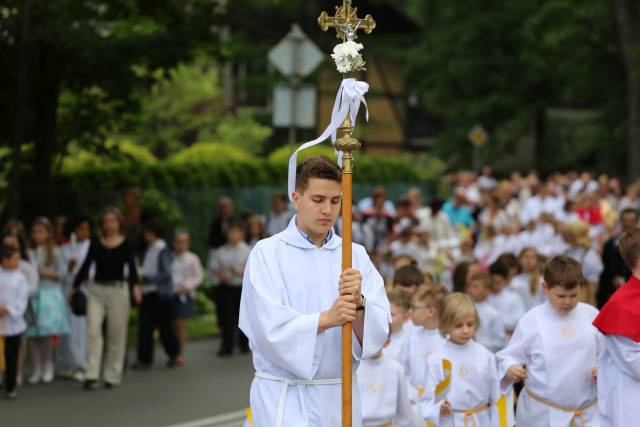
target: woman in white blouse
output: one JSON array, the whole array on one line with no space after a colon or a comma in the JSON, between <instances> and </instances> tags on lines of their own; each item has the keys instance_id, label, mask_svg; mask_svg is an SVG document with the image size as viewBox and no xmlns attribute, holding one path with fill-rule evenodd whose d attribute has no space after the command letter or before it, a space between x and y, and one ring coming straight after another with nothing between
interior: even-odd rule
<instances>
[{"instance_id":1,"label":"woman in white blouse","mask_svg":"<svg viewBox=\"0 0 640 427\"><path fill-rule=\"evenodd\" d=\"M175 234L173 242L172 277L173 284L175 288L176 300L176 316L175 325L180 345L180 354L176 361L179 365L184 364L184 358L183 351L186 340L185 319L194 314L194 304L195 290L201 283L204 277L202 265L200 260L197 255L189 251L190 243L190 238L189 233L185 230L178 230Z\"/></svg>"}]
</instances>

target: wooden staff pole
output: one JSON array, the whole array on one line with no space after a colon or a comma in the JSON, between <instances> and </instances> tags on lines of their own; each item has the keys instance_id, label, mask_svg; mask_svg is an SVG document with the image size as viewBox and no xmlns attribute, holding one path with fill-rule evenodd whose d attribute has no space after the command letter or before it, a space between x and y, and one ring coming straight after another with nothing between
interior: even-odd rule
<instances>
[{"instance_id":1,"label":"wooden staff pole","mask_svg":"<svg viewBox=\"0 0 640 427\"><path fill-rule=\"evenodd\" d=\"M338 130L339 136L335 144L336 148L343 153L342 184L342 267L343 271L352 267L352 178L353 174L352 161L352 151L357 150L361 144L351 136L353 129L350 118L348 115L342 125ZM342 427L352 427L352 422L352 332L353 328L352 323L347 323L342 326Z\"/></svg>"},{"instance_id":2,"label":"wooden staff pole","mask_svg":"<svg viewBox=\"0 0 640 427\"><path fill-rule=\"evenodd\" d=\"M360 146L359 141L351 137L353 130L353 125L348 114L338 131L339 138L335 141L335 147L343 153L342 190L342 265L343 271L352 267L352 151L358 150ZM336 36L343 41L355 39L355 34L359 29L370 35L376 26L376 22L371 15L366 15L364 19L359 19L357 15L357 8L352 7L352 0L342 0L342 6L336 6L336 13L334 17L329 16L326 12L322 12L318 19L318 24L324 32L333 27L336 31ZM348 323L342 326L342 427L352 427L352 324Z\"/></svg>"}]
</instances>

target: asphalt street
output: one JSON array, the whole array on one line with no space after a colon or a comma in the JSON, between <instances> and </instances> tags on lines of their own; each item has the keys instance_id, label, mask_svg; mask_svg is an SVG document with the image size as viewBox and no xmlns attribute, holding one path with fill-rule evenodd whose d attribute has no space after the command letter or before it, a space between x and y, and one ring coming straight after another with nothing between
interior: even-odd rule
<instances>
[{"instance_id":1,"label":"asphalt street","mask_svg":"<svg viewBox=\"0 0 640 427\"><path fill-rule=\"evenodd\" d=\"M219 358L215 355L218 345L214 339L188 343L186 350L186 364L183 368L170 369L165 366L165 358L160 349L156 349L156 365L152 370L141 371L127 370L122 386L110 390L102 389L90 392L82 390L81 385L70 380L56 380L48 385L24 385L17 400L8 402L0 394L0 426L5 427L158 427L232 427L241 425L242 413L248 405L250 385L253 373L250 355L239 355L232 358Z\"/></svg>"}]
</instances>

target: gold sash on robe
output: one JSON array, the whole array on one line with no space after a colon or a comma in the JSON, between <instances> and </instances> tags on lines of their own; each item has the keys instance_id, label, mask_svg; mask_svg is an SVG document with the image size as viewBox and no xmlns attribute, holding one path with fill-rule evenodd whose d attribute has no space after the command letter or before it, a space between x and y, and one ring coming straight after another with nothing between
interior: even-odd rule
<instances>
[{"instance_id":1,"label":"gold sash on robe","mask_svg":"<svg viewBox=\"0 0 640 427\"><path fill-rule=\"evenodd\" d=\"M586 420L584 416L584 411L597 403L597 400L594 400L587 404L577 409L570 408L555 404L544 399L534 394L527 388L525 388L526 393L534 400L551 408L566 412L575 414L571 420L571 427L575 427L575 421L577 417L580 421L581 427L587 427Z\"/></svg>"},{"instance_id":2,"label":"gold sash on robe","mask_svg":"<svg viewBox=\"0 0 640 427\"><path fill-rule=\"evenodd\" d=\"M482 412L489 409L489 405L487 404L474 408L465 410L459 409L452 409L452 412L456 413L460 413L464 414L464 427L469 427L468 421L471 420L471 427L477 427L476 419L475 414Z\"/></svg>"}]
</instances>

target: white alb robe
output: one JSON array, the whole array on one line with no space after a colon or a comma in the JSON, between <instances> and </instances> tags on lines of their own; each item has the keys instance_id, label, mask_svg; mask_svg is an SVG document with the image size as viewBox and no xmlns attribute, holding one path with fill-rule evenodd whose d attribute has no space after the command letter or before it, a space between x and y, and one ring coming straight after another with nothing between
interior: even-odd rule
<instances>
[{"instance_id":1,"label":"white alb robe","mask_svg":"<svg viewBox=\"0 0 640 427\"><path fill-rule=\"evenodd\" d=\"M508 288L506 288L498 293L493 293L488 297L487 302L499 313L506 332L513 332L518 321L525 313L524 305L520 297Z\"/></svg>"},{"instance_id":2,"label":"white alb robe","mask_svg":"<svg viewBox=\"0 0 640 427\"><path fill-rule=\"evenodd\" d=\"M500 313L486 300L484 301L475 303L480 321L480 323L475 335L476 342L484 346L490 351L494 353L502 349L507 343L506 329Z\"/></svg>"},{"instance_id":3,"label":"white alb robe","mask_svg":"<svg viewBox=\"0 0 640 427\"><path fill-rule=\"evenodd\" d=\"M425 384L425 391L419 403L423 419L428 421L440 427L463 427L470 426L483 427L498 426L498 416L495 404L499 398L498 381L495 356L481 345L471 340L463 345L457 345L449 341L429 357L427 362ZM440 412L444 399L436 403L435 396L436 386L446 377L442 364L443 359L449 360L452 365L450 390L446 398L450 403L454 412L452 416L441 416ZM467 416L467 421L463 412L489 405L487 409Z\"/></svg>"},{"instance_id":4,"label":"white alb robe","mask_svg":"<svg viewBox=\"0 0 640 427\"><path fill-rule=\"evenodd\" d=\"M399 362L383 353L381 357L363 360L360 363L357 374L362 407L363 426L378 426L390 422L396 427L414 427L413 413L409 402L406 378L404 371Z\"/></svg>"},{"instance_id":5,"label":"white alb robe","mask_svg":"<svg viewBox=\"0 0 640 427\"><path fill-rule=\"evenodd\" d=\"M398 331L394 333L390 334L390 343L385 347L383 351L386 357L390 357L401 363L402 363L402 351L405 346L405 342L410 333L403 328Z\"/></svg>"},{"instance_id":6,"label":"white alb robe","mask_svg":"<svg viewBox=\"0 0 640 427\"><path fill-rule=\"evenodd\" d=\"M338 296L338 285L341 272L341 238L334 234L320 249L308 241L296 226L294 217L285 231L257 243L251 253L245 271L242 292L239 326L249 339L256 374L251 387L250 401L253 415L253 427L274 427L279 413L282 427L334 427L341 423L341 386L336 379L341 379L341 328L332 328L317 334L320 312L328 310ZM389 303L384 288L383 281L371 262L363 247L353 244L353 267L362 273L362 293L366 298L363 342L361 346L354 334L353 341L354 376L360 359L371 357L379 351L387 340L389 324L391 320ZM361 409L357 381L353 383L353 427L361 427ZM325 384L307 383L324 379Z\"/></svg>"},{"instance_id":7,"label":"white alb robe","mask_svg":"<svg viewBox=\"0 0 640 427\"><path fill-rule=\"evenodd\" d=\"M597 383L598 395L598 406L600 418L600 426L605 427L615 427L629 425L633 422L638 422L638 406L640 402L640 344L626 337L618 335L604 335L604 349L598 363L598 379Z\"/></svg>"},{"instance_id":8,"label":"white alb robe","mask_svg":"<svg viewBox=\"0 0 640 427\"><path fill-rule=\"evenodd\" d=\"M598 312L594 307L580 302L568 315L561 315L547 302L529 310L518 323L513 336L508 346L497 354L498 366L498 374L501 381L501 393L507 394L512 384L506 377L507 369L513 365L526 365L528 377L525 381L525 389L520 393L516 414L516 423L518 427L565 427L582 426L580 418L571 412L554 408L531 397L526 390L541 399L554 405L573 410L585 407L596 399L596 383L592 377L592 369L596 366L597 358L602 342L602 336L592 323ZM599 427L597 408L595 404L582 411L587 427Z\"/></svg>"},{"instance_id":9,"label":"white alb robe","mask_svg":"<svg viewBox=\"0 0 640 427\"><path fill-rule=\"evenodd\" d=\"M406 348L402 351L403 359L403 365L410 383L409 397L411 401L417 402L424 388L425 372L427 359L447 341L443 336L438 329L430 330L422 327L418 327L411 332L406 341Z\"/></svg>"}]
</instances>

